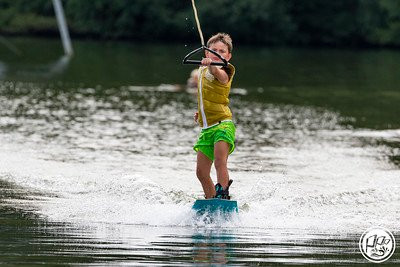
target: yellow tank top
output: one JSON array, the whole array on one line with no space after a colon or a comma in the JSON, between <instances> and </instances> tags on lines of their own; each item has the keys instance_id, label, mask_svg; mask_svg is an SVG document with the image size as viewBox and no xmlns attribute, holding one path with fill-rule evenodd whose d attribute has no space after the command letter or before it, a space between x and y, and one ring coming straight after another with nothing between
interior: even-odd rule
<instances>
[{"instance_id":1,"label":"yellow tank top","mask_svg":"<svg viewBox=\"0 0 400 267\"><path fill-rule=\"evenodd\" d=\"M212 126L222 121L232 120L232 114L230 109L228 105L229 103L229 95L232 81L235 73L235 69L232 64L228 64L227 70L229 77L229 81L225 85L221 83L209 72L208 67L200 67L199 71L198 92L198 103L199 123L202 128L207 128Z\"/></svg>"}]
</instances>

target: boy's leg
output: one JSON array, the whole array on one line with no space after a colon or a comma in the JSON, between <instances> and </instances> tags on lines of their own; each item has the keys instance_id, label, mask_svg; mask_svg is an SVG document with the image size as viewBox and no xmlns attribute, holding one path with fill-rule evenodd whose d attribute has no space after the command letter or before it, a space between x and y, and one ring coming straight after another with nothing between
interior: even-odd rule
<instances>
[{"instance_id":1,"label":"boy's leg","mask_svg":"<svg viewBox=\"0 0 400 267\"><path fill-rule=\"evenodd\" d=\"M197 154L197 164L196 173L197 177L201 183L203 188L203 190L207 199L210 198L214 197L216 193L215 190L214 185L210 176L211 167L212 165L212 161L200 151L198 151Z\"/></svg>"},{"instance_id":2,"label":"boy's leg","mask_svg":"<svg viewBox=\"0 0 400 267\"><path fill-rule=\"evenodd\" d=\"M228 187L229 179L229 175L227 167L227 160L228 158L230 145L226 142L222 141L218 141L214 146L214 162L216 170L218 183L225 189Z\"/></svg>"}]
</instances>

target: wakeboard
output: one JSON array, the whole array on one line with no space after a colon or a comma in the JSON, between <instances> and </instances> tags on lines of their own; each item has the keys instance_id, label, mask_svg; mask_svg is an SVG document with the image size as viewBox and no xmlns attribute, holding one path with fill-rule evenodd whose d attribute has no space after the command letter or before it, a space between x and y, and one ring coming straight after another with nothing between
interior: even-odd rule
<instances>
[{"instance_id":1,"label":"wakeboard","mask_svg":"<svg viewBox=\"0 0 400 267\"><path fill-rule=\"evenodd\" d=\"M196 200L192 208L194 210L199 214L203 214L207 212L210 213L220 212L221 213L234 213L234 212L238 213L238 208L237 201L224 199L214 198L210 199L202 199Z\"/></svg>"}]
</instances>

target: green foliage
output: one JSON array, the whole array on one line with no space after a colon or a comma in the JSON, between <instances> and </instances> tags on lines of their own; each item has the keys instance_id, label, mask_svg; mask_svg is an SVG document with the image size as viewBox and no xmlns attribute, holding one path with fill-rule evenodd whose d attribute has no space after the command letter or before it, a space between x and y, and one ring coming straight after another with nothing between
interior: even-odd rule
<instances>
[{"instance_id":1,"label":"green foliage","mask_svg":"<svg viewBox=\"0 0 400 267\"><path fill-rule=\"evenodd\" d=\"M5 25L9 25L16 12L15 8L12 5L12 0L3 0L5 1L0 1L0 29L2 29Z\"/></svg>"},{"instance_id":2,"label":"green foliage","mask_svg":"<svg viewBox=\"0 0 400 267\"><path fill-rule=\"evenodd\" d=\"M284 43L289 41L294 28L290 18L286 13L287 8L285 1L277 0L248 0L244 1L230 0L222 0L220 1L215 1L199 2L199 9L201 14L200 19L205 30L205 35L208 36L216 32L222 31L231 33L235 40L239 40L243 42L261 44L267 43L274 44Z\"/></svg>"},{"instance_id":3,"label":"green foliage","mask_svg":"<svg viewBox=\"0 0 400 267\"><path fill-rule=\"evenodd\" d=\"M196 0L200 19L205 38L216 32L221 31L230 33L235 42L254 44L323 45L336 46L367 46L371 45L400 46L400 0L337 0L333 1L315 0ZM190 0L93 0L89 1L77 0L64 0L63 3L72 36L88 36L94 38L117 39L129 39L160 42L164 41L199 42L198 36ZM54 33L56 26L51 0L0 0L0 32L13 33L39 32L43 34Z\"/></svg>"},{"instance_id":4,"label":"green foliage","mask_svg":"<svg viewBox=\"0 0 400 267\"><path fill-rule=\"evenodd\" d=\"M33 34L38 33L40 34L45 32L53 35L59 32L57 27L55 18L49 17L38 16L37 14L29 13L25 13L24 17L18 16L13 18L12 22L9 25L8 30L11 32L18 32L28 34Z\"/></svg>"},{"instance_id":5,"label":"green foliage","mask_svg":"<svg viewBox=\"0 0 400 267\"><path fill-rule=\"evenodd\" d=\"M336 43L339 44L352 43L357 42L358 34L358 25L356 22L356 16L353 15L357 12L359 0L338 0L332 1L312 0L304 1L294 0L289 2L289 14L297 28L295 33L293 42L301 44L324 44L328 45Z\"/></svg>"},{"instance_id":6,"label":"green foliage","mask_svg":"<svg viewBox=\"0 0 400 267\"><path fill-rule=\"evenodd\" d=\"M37 0L33 1L29 0L0 0L0 32L11 33L33 34L40 33L54 34L58 31L51 1L45 0Z\"/></svg>"},{"instance_id":7,"label":"green foliage","mask_svg":"<svg viewBox=\"0 0 400 267\"><path fill-rule=\"evenodd\" d=\"M380 0L379 4L384 14L383 18L383 22L380 27L376 29L376 40L378 44L389 44L395 46L400 46L400 1L396 0Z\"/></svg>"}]
</instances>

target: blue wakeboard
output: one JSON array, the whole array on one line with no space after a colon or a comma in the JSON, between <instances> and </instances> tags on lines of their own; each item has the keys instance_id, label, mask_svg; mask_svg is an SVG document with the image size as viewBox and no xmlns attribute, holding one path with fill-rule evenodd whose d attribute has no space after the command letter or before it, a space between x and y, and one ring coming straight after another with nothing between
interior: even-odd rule
<instances>
[{"instance_id":1,"label":"blue wakeboard","mask_svg":"<svg viewBox=\"0 0 400 267\"><path fill-rule=\"evenodd\" d=\"M217 198L214 198L210 199L204 199L196 200L192 208L194 210L199 214L203 214L207 212L210 213L220 212L221 213L230 213L234 212L238 213L238 208L237 201L222 199Z\"/></svg>"}]
</instances>

